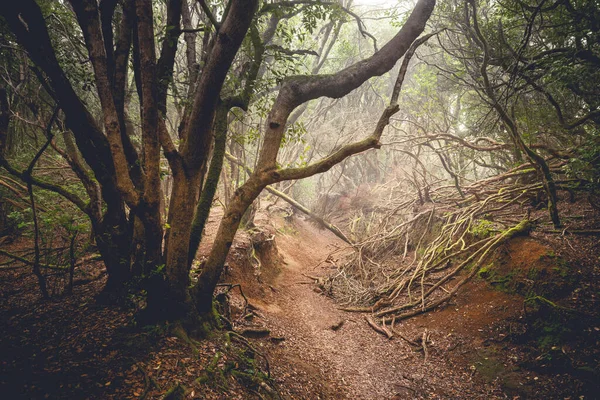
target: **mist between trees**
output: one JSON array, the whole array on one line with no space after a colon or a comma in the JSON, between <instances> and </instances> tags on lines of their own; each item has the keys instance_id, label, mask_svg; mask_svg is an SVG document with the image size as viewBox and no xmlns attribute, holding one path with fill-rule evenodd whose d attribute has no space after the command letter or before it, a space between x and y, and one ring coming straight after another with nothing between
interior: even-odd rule
<instances>
[{"instance_id":1,"label":"mist between trees","mask_svg":"<svg viewBox=\"0 0 600 400\"><path fill-rule=\"evenodd\" d=\"M490 251L519 231L530 229L526 207L545 208L553 229L561 229L560 193L582 193L598 208L600 160L600 86L599 10L594 1L422 1L377 6L350 1L198 1L90 0L66 2L23 0L2 5L0 56L2 63L0 87L0 229L12 235L33 231L35 249L20 261L32 266L44 297L51 297L47 274L58 267L72 272L89 245L98 252L109 274L104 297L117 302L135 287L144 289L146 310L140 318L147 321L178 320L188 331L199 333L214 322L213 295L238 228L249 225L260 203L282 198L302 212L310 214L355 249L356 256L333 282L349 305L359 308L380 300L390 308L381 316L429 310L449 298L434 290L460 271L444 269L451 254L481 264ZM194 261L213 204L225 210L207 259L199 269ZM413 264L382 279L380 268L386 256L415 253ZM71 249L58 260L46 256L57 231L61 231L61 247ZM489 221L492 236L476 237L482 220ZM403 305L390 306L407 289L409 297ZM418 289L420 296L416 301L409 292ZM431 278L428 291L422 283Z\"/></svg>"}]
</instances>

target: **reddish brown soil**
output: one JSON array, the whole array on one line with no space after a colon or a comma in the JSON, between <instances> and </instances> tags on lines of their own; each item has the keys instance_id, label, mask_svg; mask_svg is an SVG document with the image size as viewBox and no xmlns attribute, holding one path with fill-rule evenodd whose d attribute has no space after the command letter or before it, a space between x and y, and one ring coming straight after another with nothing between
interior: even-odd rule
<instances>
[{"instance_id":1,"label":"reddish brown soil","mask_svg":"<svg viewBox=\"0 0 600 400\"><path fill-rule=\"evenodd\" d=\"M344 312L306 276L326 276L336 270L334 263L324 261L343 245L335 236L298 217L288 223L275 216L262 215L256 220L263 240L275 234L276 249L256 251L262 260L260 268L251 251L256 233L242 232L236 240L224 280L241 284L256 312L249 322L239 318L240 296L232 299L236 327L265 326L271 330L271 337L250 340L251 344L269 357L275 390L285 399L540 399L595 398L591 379L573 376L573 370L585 370L598 365L598 326L590 322L572 329L577 340L552 349L552 356L569 362L562 370L542 360L549 353L539 351L527 335L532 311L525 312L523 291L529 289L532 271L541 271L541 285L559 275L565 259L575 281L552 293L552 300L566 309L590 309L585 318L597 321L600 246L596 237L578 237L534 232L531 238L519 238L498 252L495 263L496 274L517 276L515 286L503 291L495 290L488 281L479 278L466 285L449 305L397 325L397 329L410 339L421 338L426 329L430 336L427 360L400 338L389 340L368 327L363 315ZM198 344L196 354L187 343L158 329L145 330L133 325L135 308L107 306L94 301L105 281L100 264L90 263L78 271L80 282L72 296L57 297L51 302L41 302L34 278L26 268L0 272L0 315L2 319L0 381L2 398L134 399L147 398L158 399L178 381L189 389L186 398L207 399L257 398L256 394L229 375L218 385L195 382L218 351L224 354L217 365L221 370L228 361L238 363L219 335ZM201 253L207 251L211 233L215 232L218 212L213 215ZM580 217L572 227L590 227ZM574 207L566 215L588 215ZM331 328L344 322L338 330Z\"/></svg>"},{"instance_id":2,"label":"reddish brown soil","mask_svg":"<svg viewBox=\"0 0 600 400\"><path fill-rule=\"evenodd\" d=\"M269 349L280 388L293 398L363 399L446 398L504 398L497 384L484 382L466 365L457 365L447 357L447 351L454 341L446 338L449 331L432 329L427 320L414 320L399 327L409 337L421 335L426 325L432 333L429 359L425 361L422 353L415 352L401 339L388 340L370 328L362 315L340 311L331 299L320 293L305 275L323 276L331 272L331 265L323 262L341 243L332 233L318 229L304 220L298 219L286 231L296 232L278 235L278 247L286 262L280 276L273 284L275 291L267 298L250 300L258 305L263 317L261 321L273 331L273 335L284 337L284 341L278 344L264 343ZM342 327L335 332L331 327L343 321ZM455 321L458 327L461 321Z\"/></svg>"},{"instance_id":3,"label":"reddish brown soil","mask_svg":"<svg viewBox=\"0 0 600 400\"><path fill-rule=\"evenodd\" d=\"M509 273L514 279L513 286L498 291L492 279L477 278L465 286L451 304L425 315L418 316L402 323L398 328L407 338L418 339L426 329L431 338L428 359L399 339L388 340L370 328L360 314L353 314L340 311L333 300L322 293L308 276L328 276L336 267L325 261L331 253L339 254L338 250L343 244L332 234L300 218L287 225L276 219L262 219L259 224L280 228L277 237L278 250L284 259L281 275L271 284L272 290L250 300L259 308L260 322L270 328L274 336L286 338L278 344L262 340L273 361L276 378L283 392L293 398L341 398L359 399L450 398L480 399L503 398L568 398L572 395L594 393L593 383L581 381L569 371L539 368L543 353L534 347L518 343L530 327L525 310L523 292L531 284L544 285L551 281L553 289L560 286L556 269L566 246L555 243L555 235L517 238L497 251L494 270L499 277ZM581 269L593 274L594 266L579 258L572 259ZM569 243L575 248L588 245L587 239L574 238ZM567 346L561 351L573 358L575 350ZM342 327L335 332L331 327L343 321ZM592 245L589 252L597 254L598 249ZM560 298L569 297L570 293L562 293ZM532 280L532 271L539 275Z\"/></svg>"},{"instance_id":4,"label":"reddish brown soil","mask_svg":"<svg viewBox=\"0 0 600 400\"><path fill-rule=\"evenodd\" d=\"M164 334L161 328L139 328L134 325L134 308L131 304L123 307L100 304L95 299L105 285L104 267L96 262L77 269L76 280L83 283L75 286L73 295L56 296L50 301L41 301L36 281L28 268L0 272L0 319L2 323L0 330L0 399L157 399L178 382L184 383L189 389L190 398L216 399L223 398L222 391L208 386L194 383L217 351L223 351L223 343L218 340L209 340L199 343L196 355L187 343L176 337ZM232 380L229 384L228 399L247 399L248 391ZM23 246L23 242L5 248L12 248ZM225 356L220 363L227 361Z\"/></svg>"}]
</instances>

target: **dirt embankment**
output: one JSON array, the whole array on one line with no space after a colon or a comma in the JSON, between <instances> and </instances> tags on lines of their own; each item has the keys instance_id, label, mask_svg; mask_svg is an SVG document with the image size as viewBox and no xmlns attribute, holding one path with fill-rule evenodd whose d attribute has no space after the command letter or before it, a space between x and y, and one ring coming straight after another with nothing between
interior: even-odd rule
<instances>
[{"instance_id":1,"label":"dirt embankment","mask_svg":"<svg viewBox=\"0 0 600 400\"><path fill-rule=\"evenodd\" d=\"M250 301L257 309L257 317L251 324L269 327L272 336L282 340L259 339L271 358L275 379L282 394L294 398L404 399L409 398L563 398L576 393L589 396L595 389L589 379L576 373L575 353L570 346L559 348L554 344L563 343L564 332L556 335L552 326L540 324L546 318L562 318L555 315L563 306L554 303L573 293L575 283L566 270L566 261L538 238L517 238L497 251L494 259L477 278L464 287L450 305L406 321L396 327L410 340L419 341L427 331L428 357L400 338L389 340L369 327L362 315L340 311L334 300L320 290L313 278L335 273L336 255L344 244L333 235L300 218L288 224L282 220L265 218L257 224L274 232L278 258L276 275L269 272L270 264L264 262L262 273L270 276L259 292L251 288L258 283L246 280L243 285L251 292ZM570 368L556 368L556 363L538 361L560 357L572 360ZM583 369L589 369L594 356L588 355L588 362L582 361ZM545 309L553 303L559 308Z\"/></svg>"},{"instance_id":2,"label":"dirt embankment","mask_svg":"<svg viewBox=\"0 0 600 400\"><path fill-rule=\"evenodd\" d=\"M395 326L408 341L397 336L390 340L372 329L362 315L340 311L336 302L316 284L314 278L336 273L343 243L328 231L320 230L301 217L286 221L276 216L258 215L257 230L240 232L228 261L224 282L240 283L251 305L243 314L244 299L236 294L232 299L231 318L239 332L248 327L267 328L271 335L248 339L254 350L239 345L235 353L220 333L193 346L157 327L151 329L135 327L134 309L96 304L94 297L104 285L103 267L96 262L79 271L82 284L75 287L75 294L48 302L40 301L35 279L27 269L2 270L0 291L2 320L7 323L2 328L1 393L8 398L44 398L159 399L178 382L186 386L186 399L257 398L260 383L247 379L266 369L260 353L270 360L272 383L282 398L303 399L526 399L597 398L600 352L598 306L600 278L600 244L594 236L550 235L534 231L530 237L517 238L499 249L481 274L461 289L450 304ZM207 228L209 234L200 251L206 254L220 214L217 209ZM407 342L421 342L425 332L427 355ZM572 218L585 212L574 210Z\"/></svg>"}]
</instances>

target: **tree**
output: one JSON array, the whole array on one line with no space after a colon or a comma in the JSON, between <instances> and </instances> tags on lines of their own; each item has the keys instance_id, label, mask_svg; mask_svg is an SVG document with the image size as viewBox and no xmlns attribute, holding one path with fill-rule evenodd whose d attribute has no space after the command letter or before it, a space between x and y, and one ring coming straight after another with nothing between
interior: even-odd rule
<instances>
[{"instance_id":1,"label":"tree","mask_svg":"<svg viewBox=\"0 0 600 400\"><path fill-rule=\"evenodd\" d=\"M591 2L532 2L519 0L500 4L473 1L444 3L444 9L434 23L449 28L440 36L439 45L444 53L424 56L427 66L437 69L439 76L457 87L450 90L457 98L446 113L463 132L450 135L446 132L434 134L422 132L430 141L443 139L476 151L475 163L485 171L506 171L520 164L529 164L537 170L537 179L544 183L544 191L539 198L544 198L555 226L560 225L557 203L556 185L557 173L568 173L583 178L581 186L589 187L597 170L597 121L597 80L593 78L597 72L597 25L592 21L596 12Z\"/></svg>"},{"instance_id":2,"label":"tree","mask_svg":"<svg viewBox=\"0 0 600 400\"><path fill-rule=\"evenodd\" d=\"M93 72L93 81L100 106L101 122L96 120L57 56L57 45L49 33L49 18L63 5L44 1L25 0L6 4L0 12L18 42L26 51L42 83L61 111L68 129L72 132L79 152L87 165L74 165L89 197L87 201L57 185L47 183L16 171L4 157L1 161L5 169L30 183L61 194L73 202L90 218L98 247L108 270L107 292L121 291L135 273L141 272L146 278L148 294L148 315L161 319L184 320L194 323L211 315L213 293L243 214L266 186L281 181L304 178L323 172L352 155L379 146L379 137L375 135L343 147L326 158L302 168L280 168L276 161L290 114L305 102L324 96L334 98L343 97L370 78L388 72L423 31L436 0L420 0L396 36L370 57L334 74L286 77L282 82L264 129L264 140L257 167L249 178L233 195L220 226L208 260L195 287L190 289L191 242L194 247L202 230L202 219L214 195L218 174L206 174L213 144L213 163L223 163L222 138L227 126L228 111L234 107L246 108L262 63L267 32L260 33L259 16L269 13L281 16L281 10L301 4L322 6L319 2L287 2L259 5L258 0L230 0L220 9L221 21L205 2L199 1L205 22L198 28L191 27L190 4L183 0L167 0L165 25L158 24L152 2L148 0L102 0L70 0L70 8L81 30ZM167 126L169 87L174 88L173 71L182 32L187 46L189 81L189 102L185 105L178 131L178 147ZM230 97L222 90L246 37L254 51L240 71L244 84L240 93ZM140 108L141 146L135 146L127 94L130 58ZM171 172L173 183L167 216L161 215L161 148ZM201 58L197 60L195 35L204 31ZM155 32L163 30L159 58L156 54ZM385 116L397 110L396 106L386 110ZM88 166L94 179L86 179ZM100 188L100 196L95 195L96 184ZM163 241L163 226L168 227Z\"/></svg>"}]
</instances>

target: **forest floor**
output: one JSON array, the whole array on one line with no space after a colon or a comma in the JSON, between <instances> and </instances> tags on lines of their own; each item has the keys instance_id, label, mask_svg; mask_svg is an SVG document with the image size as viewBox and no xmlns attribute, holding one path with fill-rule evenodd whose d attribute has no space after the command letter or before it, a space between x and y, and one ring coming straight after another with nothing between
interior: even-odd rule
<instances>
[{"instance_id":1,"label":"forest floor","mask_svg":"<svg viewBox=\"0 0 600 400\"><path fill-rule=\"evenodd\" d=\"M405 338L420 343L425 331L429 337L427 357L400 338L390 340L373 330L362 315L340 311L337 304L316 283L313 277L324 277L337 272L336 263L345 244L328 231L320 229L303 218L295 218L291 224L272 218L258 219L258 225L276 230L277 247L284 261L280 273L270 281L260 298L250 300L261 312L259 321L270 329L275 337L286 338L277 344L262 340L272 359L274 374L283 393L293 398L404 399L457 399L530 398L539 399L600 398L600 388L590 376L576 374L574 352L586 353L573 343L551 350L552 355L539 349L538 342L527 337L528 324L532 323L525 314L524 298L518 291L508 287L494 288L489 279L478 278L466 285L452 303L433 312L413 318L396 325ZM564 260L556 253L568 246L580 246L589 250L570 257L583 268L573 274L580 274L579 282L597 281L599 248L596 239L572 240L567 244L553 243L551 238L518 237L497 253L498 272L493 278L500 279L501 273L512 274L514 285L519 286L532 279L541 284L562 285L556 282L556 260ZM598 314L579 327L589 335L579 346L597 346ZM598 284L591 287L572 285L563 292L566 297L585 291L590 296L586 301L597 301ZM550 356L569 360L569 368L559 368L539 360ZM598 350L586 355L589 365L598 372ZM537 280L530 271L542 271Z\"/></svg>"},{"instance_id":2,"label":"forest floor","mask_svg":"<svg viewBox=\"0 0 600 400\"><path fill-rule=\"evenodd\" d=\"M265 354L270 363L270 379L265 377L267 392L257 380L246 381L231 370L247 371L268 370L264 362L247 360L244 346L233 347L218 333L192 347L180 338L165 333L163 327L136 327L133 306L140 300L133 296L129 307L105 306L94 301L106 281L99 262L90 262L78 268L73 296L57 296L50 302L41 301L35 280L28 268L5 269L0 272L0 347L2 354L0 369L0 391L2 398L129 399L159 399L178 382L185 386L185 398L209 399L264 398L273 388L282 398L305 399L555 399L600 398L598 383L599 322L597 310L600 281L600 248L596 237L581 238L535 235L515 239L497 253L497 272L475 279L461 290L452 303L426 315L414 317L396 326L407 339L420 342L425 332L427 353L415 349L400 337L390 340L372 330L363 315L340 311L335 301L312 279L334 273L344 244L332 234L301 217L285 218L264 213L255 218L263 242L274 242L273 249L252 252L252 233L242 232L233 247L224 282L241 283L252 313L243 312L243 297L231 295L231 318L237 331L267 327L269 336L249 339L253 355ZM563 285L544 292L559 299L561 310L588 309L585 314L567 311L568 315L582 322L558 333L570 335L577 340L559 340L551 336L531 336L532 324L539 322L525 305L523 287L555 281L558 275L565 278ZM23 240L4 247L14 251L29 244ZM210 233L216 230L217 210L207 229ZM208 250L210 234L201 247L201 253ZM552 332L557 326L545 325L539 329ZM586 211L573 209L570 215L580 215ZM567 275L561 268L568 264L571 269Z\"/></svg>"}]
</instances>

